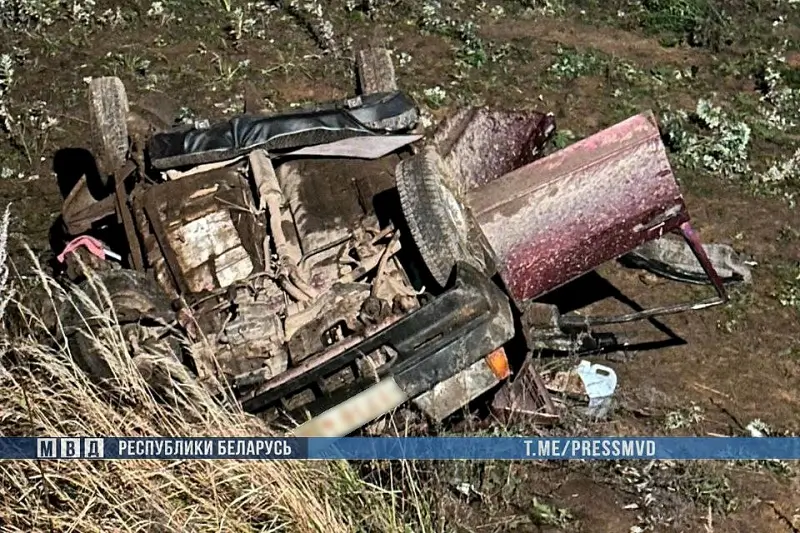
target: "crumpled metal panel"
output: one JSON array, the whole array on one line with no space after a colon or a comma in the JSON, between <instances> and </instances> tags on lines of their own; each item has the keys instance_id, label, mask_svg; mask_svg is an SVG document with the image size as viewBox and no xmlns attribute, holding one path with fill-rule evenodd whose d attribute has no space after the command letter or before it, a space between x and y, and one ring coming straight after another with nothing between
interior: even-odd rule
<instances>
[{"instance_id":1,"label":"crumpled metal panel","mask_svg":"<svg viewBox=\"0 0 800 533\"><path fill-rule=\"evenodd\" d=\"M539 156L546 142L555 130L554 116L534 111L522 110L500 110L483 107L467 107L459 110L445 120L435 133L434 142L462 192L478 187L515 169L530 163Z\"/></svg>"},{"instance_id":2,"label":"crumpled metal panel","mask_svg":"<svg viewBox=\"0 0 800 533\"><path fill-rule=\"evenodd\" d=\"M173 284L180 294L194 294L229 286L264 268L263 243L266 233L264 221L255 211L249 183L234 167L214 170L149 187L143 194L142 205L146 218L137 217L139 229L149 223L154 238L145 244L149 264L153 265L154 256L163 256Z\"/></svg>"},{"instance_id":3,"label":"crumpled metal panel","mask_svg":"<svg viewBox=\"0 0 800 533\"><path fill-rule=\"evenodd\" d=\"M257 373L263 380L277 376L288 368L289 360L286 346L282 316L285 312L284 293L273 280L263 276L254 279L245 286L238 286L204 297L192 310L191 323L197 325L208 343L211 338L213 349L208 354L202 351L193 355L196 363L198 358L206 360L200 362L212 373L227 382L245 373Z\"/></svg>"},{"instance_id":4,"label":"crumpled metal panel","mask_svg":"<svg viewBox=\"0 0 800 533\"><path fill-rule=\"evenodd\" d=\"M195 220L177 226L166 234L167 241L174 250L183 272L192 272L207 263L212 262L214 269L208 269L207 275L187 275L187 281L192 292L215 289L215 277L221 287L226 287L252 273L254 267L247 252L240 244L240 238L229 211L221 209Z\"/></svg>"},{"instance_id":5,"label":"crumpled metal panel","mask_svg":"<svg viewBox=\"0 0 800 533\"><path fill-rule=\"evenodd\" d=\"M500 274L516 301L536 298L648 241L675 229L689 218L683 199L670 167L655 118L651 111L635 116L551 155L525 166L470 192L468 198L470 206L498 259Z\"/></svg>"}]
</instances>

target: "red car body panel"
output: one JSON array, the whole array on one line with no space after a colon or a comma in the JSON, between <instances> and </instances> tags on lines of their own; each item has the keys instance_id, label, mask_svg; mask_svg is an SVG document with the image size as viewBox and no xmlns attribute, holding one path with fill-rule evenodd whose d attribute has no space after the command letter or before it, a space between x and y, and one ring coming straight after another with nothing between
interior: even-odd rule
<instances>
[{"instance_id":1,"label":"red car body panel","mask_svg":"<svg viewBox=\"0 0 800 533\"><path fill-rule=\"evenodd\" d=\"M501 276L514 299L521 301L539 297L652 239L677 229L689 219L682 195L674 178L654 116L648 112L637 115L548 156L520 167L470 190L468 194L468 202L497 258Z\"/></svg>"}]
</instances>

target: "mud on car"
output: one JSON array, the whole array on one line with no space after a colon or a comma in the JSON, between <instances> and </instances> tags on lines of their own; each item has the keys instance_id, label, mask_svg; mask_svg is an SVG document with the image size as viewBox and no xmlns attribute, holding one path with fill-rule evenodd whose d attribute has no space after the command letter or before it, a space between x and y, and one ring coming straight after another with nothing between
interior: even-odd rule
<instances>
[{"instance_id":1,"label":"mud on car","mask_svg":"<svg viewBox=\"0 0 800 533\"><path fill-rule=\"evenodd\" d=\"M428 416L439 421L509 378L523 366L531 348L597 347L595 326L715 305L725 300L723 285L691 230L682 197L673 178L652 115L643 114L559 152L542 157L555 128L553 116L533 111L463 108L432 133L421 131L416 103L397 88L387 52L376 49L359 54L361 95L285 113L269 113L249 105L244 114L223 122L176 125L173 114L149 102L131 103L119 78L91 79L89 99L103 194L98 195L84 176L66 197L62 211L64 242L59 257L72 280L80 282L88 265L107 288L120 325L130 335L132 354L156 344L191 370L196 379L215 393L232 392L246 411L303 423L292 430L298 435L344 435L409 401ZM598 319L537 307L536 298L599 266L671 231L681 231L719 293L711 300ZM96 334L78 326L69 331L72 354L83 368L101 380L112 374L96 347Z\"/></svg>"}]
</instances>

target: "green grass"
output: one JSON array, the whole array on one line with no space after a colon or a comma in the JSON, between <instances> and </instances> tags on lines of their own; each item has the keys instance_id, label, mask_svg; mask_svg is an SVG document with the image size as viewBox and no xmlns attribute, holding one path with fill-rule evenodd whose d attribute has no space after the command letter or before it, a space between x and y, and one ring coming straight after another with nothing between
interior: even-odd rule
<instances>
[{"instance_id":1,"label":"green grass","mask_svg":"<svg viewBox=\"0 0 800 533\"><path fill-rule=\"evenodd\" d=\"M643 12L640 17L643 28L650 33L663 35L664 44L671 45L684 43L693 46L718 48L729 39L730 22L726 14L716 6L713 0L643 0L641 3Z\"/></svg>"}]
</instances>

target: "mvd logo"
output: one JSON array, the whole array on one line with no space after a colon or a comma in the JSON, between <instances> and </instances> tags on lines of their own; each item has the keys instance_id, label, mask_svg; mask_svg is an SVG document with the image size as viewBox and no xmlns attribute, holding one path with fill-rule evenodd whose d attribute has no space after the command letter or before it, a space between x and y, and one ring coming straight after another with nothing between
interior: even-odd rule
<instances>
[{"instance_id":1,"label":"mvd logo","mask_svg":"<svg viewBox=\"0 0 800 533\"><path fill-rule=\"evenodd\" d=\"M36 449L36 457L42 459L100 459L104 458L104 439L100 438L37 438Z\"/></svg>"}]
</instances>

